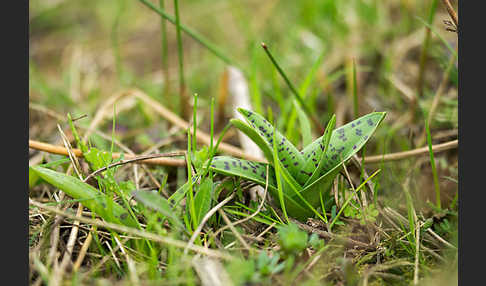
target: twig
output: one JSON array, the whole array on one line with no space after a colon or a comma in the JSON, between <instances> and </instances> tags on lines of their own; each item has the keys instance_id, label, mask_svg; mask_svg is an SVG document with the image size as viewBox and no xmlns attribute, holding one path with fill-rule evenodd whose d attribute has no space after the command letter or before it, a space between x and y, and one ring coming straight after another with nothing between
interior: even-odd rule
<instances>
[{"instance_id":1,"label":"twig","mask_svg":"<svg viewBox=\"0 0 486 286\"><path fill-rule=\"evenodd\" d=\"M73 266L73 271L76 272L79 268L85 257L88 249L91 243L92 239L92 235L91 230L88 234L88 235L84 242Z\"/></svg>"},{"instance_id":2,"label":"twig","mask_svg":"<svg viewBox=\"0 0 486 286\"><path fill-rule=\"evenodd\" d=\"M413 281L414 285L418 285L419 265L419 259L420 239L420 225L421 227L414 210L414 215L416 227L416 231L415 256L414 273L414 277Z\"/></svg>"},{"instance_id":3,"label":"twig","mask_svg":"<svg viewBox=\"0 0 486 286\"><path fill-rule=\"evenodd\" d=\"M267 165L266 176L266 180L264 192L261 203L259 205L256 211L249 216L235 222L231 225L235 226L238 224L242 223L256 216L261 210L264 204L268 188L269 166L270 165ZM230 227L229 225L226 225L215 232L214 236L216 236L221 232Z\"/></svg>"},{"instance_id":4,"label":"twig","mask_svg":"<svg viewBox=\"0 0 486 286\"><path fill-rule=\"evenodd\" d=\"M251 249L249 245L247 243L241 236L240 234L236 229L233 224L226 215L223 210L219 209L218 208L218 212L222 217L225 222L229 227L235 236L248 251L251 251Z\"/></svg>"},{"instance_id":5,"label":"twig","mask_svg":"<svg viewBox=\"0 0 486 286\"><path fill-rule=\"evenodd\" d=\"M47 152L54 154L64 155L68 155L68 151L63 147L50 144L33 140L29 140L29 148ZM153 158L151 159L146 159L133 161L136 163L140 163L154 165L177 166L186 166L185 160L181 159L167 158ZM83 157L82 151L79 149L72 149L72 153L77 157ZM124 157L128 159L135 159L138 157L128 154L124 154ZM112 158L116 159L121 157L121 153L112 153ZM156 156L156 154L150 156Z\"/></svg>"},{"instance_id":6,"label":"twig","mask_svg":"<svg viewBox=\"0 0 486 286\"><path fill-rule=\"evenodd\" d=\"M428 147L424 147L417 149L401 152L378 155L365 157L364 162L361 157L356 157L356 160L366 163L377 163L401 160L413 157L426 155L429 154ZM30 148L54 154L64 155L68 155L66 148L34 140L29 140L29 148ZM153 165L176 166L186 166L186 162L182 159L164 158L155 158L151 159L147 159L136 161L136 163ZM449 142L433 145L432 148L433 152L437 153L452 149L457 148L458 144L458 139ZM72 149L73 154L78 157L82 157L82 152L78 149ZM112 153L113 158L118 158L122 155L119 153ZM127 154L123 157L130 159L137 157ZM261 159L257 161L262 161Z\"/></svg>"},{"instance_id":7,"label":"twig","mask_svg":"<svg viewBox=\"0 0 486 286\"><path fill-rule=\"evenodd\" d=\"M162 243L174 246L180 248L184 248L188 245L185 242L167 237L165 237L148 232L125 226L84 217L71 214L67 212L59 210L54 207L49 206L35 201L29 198L29 204L37 207L57 214L61 216L75 220L107 229L109 229L120 232L124 232L132 235ZM228 254L219 251L198 246L193 245L188 248L191 250L205 255L214 257L226 260L231 260L234 258Z\"/></svg>"},{"instance_id":8,"label":"twig","mask_svg":"<svg viewBox=\"0 0 486 286\"><path fill-rule=\"evenodd\" d=\"M393 153L381 155L369 156L364 158L364 163L374 163L387 162L405 159L407 158L419 156L428 155L429 153L428 147L420 148L408 151ZM432 152L437 153L444 151L452 149L457 148L458 144L458 139L444 143L438 144L432 146ZM363 160L360 158L356 158L360 161Z\"/></svg>"},{"instance_id":9,"label":"twig","mask_svg":"<svg viewBox=\"0 0 486 286\"><path fill-rule=\"evenodd\" d=\"M214 207L204 216L201 222L194 232L184 250L184 254L188 254L187 253L189 249L193 244L195 240L200 233L205 224L210 218L211 216L215 214L217 210L223 206L232 199L235 195L234 191L233 193Z\"/></svg>"},{"instance_id":10,"label":"twig","mask_svg":"<svg viewBox=\"0 0 486 286\"><path fill-rule=\"evenodd\" d=\"M185 154L184 150L179 152L174 152L158 154L148 155L139 156L131 159L123 160L117 162L96 170L86 177L83 181L85 181L85 182L90 178L110 168L116 167L117 166L144 160L162 157L182 156L186 155Z\"/></svg>"}]
</instances>

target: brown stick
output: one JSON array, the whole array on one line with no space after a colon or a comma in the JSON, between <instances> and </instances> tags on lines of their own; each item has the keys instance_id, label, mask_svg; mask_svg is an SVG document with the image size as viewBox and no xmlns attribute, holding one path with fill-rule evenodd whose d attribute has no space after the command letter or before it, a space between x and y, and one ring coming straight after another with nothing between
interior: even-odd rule
<instances>
[{"instance_id":1,"label":"brown stick","mask_svg":"<svg viewBox=\"0 0 486 286\"><path fill-rule=\"evenodd\" d=\"M63 211L51 206L45 205L29 198L29 204L64 217L88 224L103 228L125 233L147 239L179 248L185 248L187 244L183 241L170 238L171 237L162 236L142 230L99 220L76 215ZM232 256L224 252L195 245L191 245L188 250L209 256L226 260L230 260L234 259Z\"/></svg>"},{"instance_id":2,"label":"brown stick","mask_svg":"<svg viewBox=\"0 0 486 286\"><path fill-rule=\"evenodd\" d=\"M65 155L69 155L65 147L57 146L46 143L33 140L29 140L29 148L30 148L54 154ZM185 166L186 164L185 159L165 158L155 158L151 159L147 159L139 161L136 161L136 163L140 163L154 165L177 166ZM73 154L78 157L83 157L81 149L72 149ZM138 157L128 154L124 154L125 159L135 159ZM112 156L114 158L120 158L121 154L119 153L113 153Z\"/></svg>"},{"instance_id":3,"label":"brown stick","mask_svg":"<svg viewBox=\"0 0 486 286\"><path fill-rule=\"evenodd\" d=\"M425 155L429 154L428 146L426 147L420 148L408 151L393 153L382 155L369 156L364 158L364 163L378 163L382 161L386 162L400 160L412 157ZM458 144L458 139L444 143L433 145L432 148L433 152L436 153L452 149L457 148ZM356 158L361 162L363 162L361 158Z\"/></svg>"},{"instance_id":4,"label":"brown stick","mask_svg":"<svg viewBox=\"0 0 486 286\"><path fill-rule=\"evenodd\" d=\"M408 151L365 157L363 162L361 158L357 157L356 159L361 162L368 163L376 163L393 161L405 159L412 157L427 155L429 152L428 147L424 147ZM29 146L30 148L55 154L64 155L68 155L67 151L64 147L52 145L50 144L33 140L29 140ZM156 158L152 159L148 159L137 161L134 163L155 165L176 166L185 166L186 164L185 159L163 158ZM458 144L458 139L449 142L433 145L432 148L433 152L437 153L452 149L457 148ZM74 155L82 158L82 152L78 149L72 149ZM125 159L134 159L138 157L136 156L125 154ZM113 153L113 158L120 158L120 153Z\"/></svg>"}]
</instances>

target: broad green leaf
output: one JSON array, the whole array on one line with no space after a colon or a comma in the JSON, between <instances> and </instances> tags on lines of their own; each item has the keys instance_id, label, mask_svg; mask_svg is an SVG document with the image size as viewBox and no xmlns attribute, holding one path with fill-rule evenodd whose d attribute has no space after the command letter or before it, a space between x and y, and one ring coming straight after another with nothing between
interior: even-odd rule
<instances>
[{"instance_id":1,"label":"broad green leaf","mask_svg":"<svg viewBox=\"0 0 486 286\"><path fill-rule=\"evenodd\" d=\"M29 168L29 187L34 187L36 185L40 178L37 174L33 169Z\"/></svg>"},{"instance_id":2,"label":"broad green leaf","mask_svg":"<svg viewBox=\"0 0 486 286\"><path fill-rule=\"evenodd\" d=\"M274 130L274 127L260 115L254 112L240 108L237 110L244 116L247 121L261 136L265 140L269 146L273 146L273 137L277 142L277 151L279 159L283 165L293 176L295 178L304 164L304 161L301 154L296 147L283 136L278 130ZM303 184L305 182L299 182L299 184ZM271 162L273 158L268 160Z\"/></svg>"},{"instance_id":3,"label":"broad green leaf","mask_svg":"<svg viewBox=\"0 0 486 286\"><path fill-rule=\"evenodd\" d=\"M334 114L327 126L323 136L321 138L321 146L323 146L323 148L321 147L318 149L322 150L321 155L317 168L313 171L312 175L306 182L304 186L304 187L310 184L314 181L320 176L321 172L322 168L323 169L326 162L324 154L325 155L328 149L330 141L332 134L332 130L334 129L336 120L336 116Z\"/></svg>"},{"instance_id":4,"label":"broad green leaf","mask_svg":"<svg viewBox=\"0 0 486 286\"><path fill-rule=\"evenodd\" d=\"M310 184L308 183L315 179L320 173L315 174L315 170L323 168L324 163L322 162L324 158L323 157L324 151L328 145L331 133L335 125L335 116L333 116L329 122L323 135L310 144L308 147L303 150L304 155L303 155L305 162L304 166L298 175L298 181L304 181L304 186Z\"/></svg>"},{"instance_id":5,"label":"broad green leaf","mask_svg":"<svg viewBox=\"0 0 486 286\"><path fill-rule=\"evenodd\" d=\"M324 167L321 171L321 176L317 179L306 186L300 193L314 206L319 206L319 192L326 192L330 190L333 181L335 177L339 172L343 164L359 151L369 139L386 115L386 112L374 112L357 119L333 131L328 148L325 154L325 161Z\"/></svg>"},{"instance_id":6,"label":"broad green leaf","mask_svg":"<svg viewBox=\"0 0 486 286\"><path fill-rule=\"evenodd\" d=\"M231 119L230 121L232 125L239 129L241 131L245 134L261 149L264 154L265 157L270 163L273 159L273 151L269 146L265 140L260 136L256 130L249 126L244 122L238 119Z\"/></svg>"},{"instance_id":7,"label":"broad green leaf","mask_svg":"<svg viewBox=\"0 0 486 286\"><path fill-rule=\"evenodd\" d=\"M137 227L136 221L129 215L128 211L101 192L90 185L74 177L45 168L37 166L28 167L45 181L66 193L71 197L75 199L83 199L83 205L107 221L115 223L121 223L127 226L133 227Z\"/></svg>"},{"instance_id":8,"label":"broad green leaf","mask_svg":"<svg viewBox=\"0 0 486 286\"><path fill-rule=\"evenodd\" d=\"M266 177L266 169L268 164L264 163L254 162L227 156L217 156L213 158L213 162L210 167L214 172L231 176L235 176L252 181L264 187L265 187ZM287 208L292 214L299 213L307 213L310 211L302 206L303 205L292 198L293 192L290 185L285 181L283 181L283 186L285 202ZM269 165L268 189L273 198L278 198L278 191L274 167ZM290 177L291 177L287 170L281 170ZM298 186L298 190L300 190L301 186Z\"/></svg>"},{"instance_id":9,"label":"broad green leaf","mask_svg":"<svg viewBox=\"0 0 486 286\"><path fill-rule=\"evenodd\" d=\"M184 198L186 194L189 189L189 184L190 183L186 182L178 189L168 198L168 201L173 203L174 207L178 205Z\"/></svg>"},{"instance_id":10,"label":"broad green leaf","mask_svg":"<svg viewBox=\"0 0 486 286\"><path fill-rule=\"evenodd\" d=\"M325 162L324 167L321 172L321 176L342 162L345 162L349 159L361 149L369 139L386 115L386 112L374 112L363 116L347 124L340 127L333 131L329 144L329 148L325 154Z\"/></svg>"},{"instance_id":11,"label":"broad green leaf","mask_svg":"<svg viewBox=\"0 0 486 286\"><path fill-rule=\"evenodd\" d=\"M259 184L265 187L266 177L266 170L268 164L264 163L250 161L242 159L235 158L227 156L215 156L210 167L215 172L227 175L240 177L254 182ZM269 166L268 186L276 191L277 189L277 184L275 178L275 172L273 167Z\"/></svg>"},{"instance_id":12,"label":"broad green leaf","mask_svg":"<svg viewBox=\"0 0 486 286\"><path fill-rule=\"evenodd\" d=\"M213 190L213 180L209 177L205 177L200 185L199 184L198 190L194 198L195 212L196 221L199 226L203 218L210 209Z\"/></svg>"},{"instance_id":13,"label":"broad green leaf","mask_svg":"<svg viewBox=\"0 0 486 286\"><path fill-rule=\"evenodd\" d=\"M303 146L306 146L312 142L311 124L310 123L308 118L306 114L300 106L297 101L294 100L294 105L299 117L300 126L300 130L302 134L302 142Z\"/></svg>"},{"instance_id":14,"label":"broad green leaf","mask_svg":"<svg viewBox=\"0 0 486 286\"><path fill-rule=\"evenodd\" d=\"M171 223L181 228L184 228L184 226L177 216L174 214L174 210L170 205L168 201L155 191L135 191L132 193L135 199L135 200L147 207L152 209L160 213L169 219Z\"/></svg>"}]
</instances>

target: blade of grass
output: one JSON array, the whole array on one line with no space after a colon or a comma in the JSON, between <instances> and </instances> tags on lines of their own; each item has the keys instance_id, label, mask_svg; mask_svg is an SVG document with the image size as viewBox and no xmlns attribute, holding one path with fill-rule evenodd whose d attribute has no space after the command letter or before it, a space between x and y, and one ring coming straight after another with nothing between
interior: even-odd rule
<instances>
[{"instance_id":1,"label":"blade of grass","mask_svg":"<svg viewBox=\"0 0 486 286\"><path fill-rule=\"evenodd\" d=\"M349 203L365 185L366 183L381 171L381 169L379 169L376 171L362 183L356 189L353 195L349 196L345 202L341 207L339 211L334 218L329 226L329 230L331 230L333 226L336 222L340 216L343 211Z\"/></svg>"},{"instance_id":2,"label":"blade of grass","mask_svg":"<svg viewBox=\"0 0 486 286\"><path fill-rule=\"evenodd\" d=\"M307 113L311 118L318 132L323 133L324 131L323 127L319 124L319 121L311 111L305 103L301 96L290 81L286 74L285 73L276 61L265 43L261 43L261 45L273 64L275 66L295 97L302 107Z\"/></svg>"},{"instance_id":3,"label":"blade of grass","mask_svg":"<svg viewBox=\"0 0 486 286\"><path fill-rule=\"evenodd\" d=\"M184 25L179 23L180 29L186 33L195 40L205 47L211 52L219 58L228 64L236 66L241 69L245 70L239 65L232 59L226 55L218 48L212 43L202 36L190 28ZM173 24L177 26L175 18L169 15L162 9L158 8L148 0L139 0L139 1L158 14Z\"/></svg>"},{"instance_id":4,"label":"blade of grass","mask_svg":"<svg viewBox=\"0 0 486 286\"><path fill-rule=\"evenodd\" d=\"M276 132L274 132L273 135L273 154L274 166L277 184L278 196L283 213L287 222L288 223L289 223L289 219L286 211L284 197L282 184L280 176L281 176L281 166L278 157L277 147Z\"/></svg>"},{"instance_id":5,"label":"blade of grass","mask_svg":"<svg viewBox=\"0 0 486 286\"><path fill-rule=\"evenodd\" d=\"M184 117L188 116L189 113L188 100L185 89L184 66L183 48L182 44L181 29L179 11L179 0L174 0L174 7L176 31L177 45L178 56L179 72L179 91L180 109ZM196 121L194 121L194 126L196 126ZM193 144L193 148L195 148L195 144ZM195 97L195 103L196 101L196 95ZM194 134L194 140L196 138ZM195 133L195 128L194 131Z\"/></svg>"},{"instance_id":6,"label":"blade of grass","mask_svg":"<svg viewBox=\"0 0 486 286\"><path fill-rule=\"evenodd\" d=\"M165 83L163 94L167 95L168 94L169 86L168 55L167 27L166 22L166 21L162 16L161 18L161 58L162 68L164 75L164 85ZM159 6L161 10L165 10L165 0L159 0Z\"/></svg>"},{"instance_id":7,"label":"blade of grass","mask_svg":"<svg viewBox=\"0 0 486 286\"><path fill-rule=\"evenodd\" d=\"M432 143L431 136L429 128L429 123L430 122L426 121L426 130L427 140L430 157L430 162L432 170L433 176L434 185L436 194L436 204L437 208L441 209L440 189L439 187L438 178L435 161L434 159L434 155L432 147Z\"/></svg>"},{"instance_id":8,"label":"blade of grass","mask_svg":"<svg viewBox=\"0 0 486 286\"><path fill-rule=\"evenodd\" d=\"M422 97L423 95L424 78L425 68L427 57L428 51L430 44L430 37L431 29L427 27L425 34L424 42L422 46L419 63L419 71L417 85L418 83L418 89L419 97ZM428 24L432 24L434 19L436 8L437 8L438 0L433 0L431 4L428 16Z\"/></svg>"},{"instance_id":9,"label":"blade of grass","mask_svg":"<svg viewBox=\"0 0 486 286\"><path fill-rule=\"evenodd\" d=\"M197 124L197 101L198 97L197 92L195 95L194 93L194 97L193 116L193 137L192 148L193 152L196 152L196 148L197 146L196 142L197 136L196 138Z\"/></svg>"},{"instance_id":10,"label":"blade of grass","mask_svg":"<svg viewBox=\"0 0 486 286\"><path fill-rule=\"evenodd\" d=\"M191 156L191 136L190 129L188 129L187 132L187 139L188 143L187 150L186 158L187 164L187 172L189 187L189 207L192 224L193 228L197 228L197 223L196 219L194 202L193 185L192 171Z\"/></svg>"},{"instance_id":11,"label":"blade of grass","mask_svg":"<svg viewBox=\"0 0 486 286\"><path fill-rule=\"evenodd\" d=\"M353 103L354 117L357 118L359 117L359 106L358 89L357 82L356 67L356 63L354 58L353 57L352 64L352 71L353 95Z\"/></svg>"}]
</instances>

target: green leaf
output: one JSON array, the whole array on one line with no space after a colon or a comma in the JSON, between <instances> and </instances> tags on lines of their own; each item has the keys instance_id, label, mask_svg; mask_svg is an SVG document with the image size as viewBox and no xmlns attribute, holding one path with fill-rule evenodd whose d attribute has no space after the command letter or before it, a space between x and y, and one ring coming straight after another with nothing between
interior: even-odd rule
<instances>
[{"instance_id":1,"label":"green leaf","mask_svg":"<svg viewBox=\"0 0 486 286\"><path fill-rule=\"evenodd\" d=\"M30 167L29 170L29 187L31 188L35 186L38 182L40 178L35 171L33 171Z\"/></svg>"},{"instance_id":2,"label":"green leaf","mask_svg":"<svg viewBox=\"0 0 486 286\"><path fill-rule=\"evenodd\" d=\"M310 184L318 178L321 173L322 168L323 169L326 162L324 154L325 155L328 149L328 148L332 134L332 130L334 129L336 121L336 117L334 114L333 116L326 127L324 134L321 138L320 143L320 148L318 149L322 150L318 165L317 166L313 172L311 177L307 180L304 186L304 187Z\"/></svg>"},{"instance_id":3,"label":"green leaf","mask_svg":"<svg viewBox=\"0 0 486 286\"><path fill-rule=\"evenodd\" d=\"M168 201L173 203L174 206L177 206L184 198L186 194L189 189L189 182L186 182L178 189L168 198Z\"/></svg>"},{"instance_id":4,"label":"green leaf","mask_svg":"<svg viewBox=\"0 0 486 286\"><path fill-rule=\"evenodd\" d=\"M296 109L299 119L301 129L302 137L302 142L303 146L306 146L312 142L311 124L310 123L308 118L306 114L297 102L297 101L294 100L294 105Z\"/></svg>"},{"instance_id":5,"label":"green leaf","mask_svg":"<svg viewBox=\"0 0 486 286\"><path fill-rule=\"evenodd\" d=\"M266 177L266 170L268 164L264 163L248 161L227 156L215 156L210 167L214 172L226 175L240 177L254 182L264 187L265 187ZM309 210L292 198L294 193L291 188L290 184L285 180L281 183L283 183L284 196L285 204L290 213L295 214L308 214ZM268 190L273 197L278 198L278 190L275 172L273 166L269 165ZM282 172L288 177L292 178L286 169L281 168ZM297 185L297 190L301 190L301 186ZM295 180L289 179L294 183L295 183Z\"/></svg>"},{"instance_id":6,"label":"green leaf","mask_svg":"<svg viewBox=\"0 0 486 286\"><path fill-rule=\"evenodd\" d=\"M363 116L333 131L331 137L329 144L329 149L326 151L325 156L326 163L321 171L321 176L338 165L343 161L346 161L360 150L369 139L384 118L386 114L385 112L374 112ZM305 160L314 159L319 159L323 149L320 143L322 142L324 135L303 149Z\"/></svg>"},{"instance_id":7,"label":"green leaf","mask_svg":"<svg viewBox=\"0 0 486 286\"><path fill-rule=\"evenodd\" d=\"M256 130L249 126L244 122L238 119L231 119L230 121L232 125L239 129L241 131L245 134L261 149L264 154L264 156L270 163L273 159L273 151L264 139L260 136Z\"/></svg>"},{"instance_id":8,"label":"green leaf","mask_svg":"<svg viewBox=\"0 0 486 286\"><path fill-rule=\"evenodd\" d=\"M278 130L274 130L274 127L265 119L260 115L254 112L240 108L237 110L242 114L253 129L255 129L265 141L271 149L273 145L274 131L275 133L275 138L277 145L277 151L279 159L283 164L284 168L288 169L291 174L295 178L304 164L304 161L302 155L295 146L284 137ZM267 158L268 162L272 162L273 155L271 159ZM299 182L299 184L303 184L305 182Z\"/></svg>"},{"instance_id":9,"label":"green leaf","mask_svg":"<svg viewBox=\"0 0 486 286\"><path fill-rule=\"evenodd\" d=\"M101 169L111 163L112 159L111 153L105 151L101 151L94 147L89 149L89 151L83 153L84 158L87 160L93 170Z\"/></svg>"},{"instance_id":10,"label":"green leaf","mask_svg":"<svg viewBox=\"0 0 486 286\"><path fill-rule=\"evenodd\" d=\"M355 154L364 146L386 115L386 112L374 112L363 116L333 131L331 137L329 144L329 147L325 155L326 162L321 172L321 175L331 170L342 162L345 162Z\"/></svg>"},{"instance_id":11,"label":"green leaf","mask_svg":"<svg viewBox=\"0 0 486 286\"><path fill-rule=\"evenodd\" d=\"M71 197L75 199L83 199L83 205L101 217L106 221L121 224L132 227L136 227L138 226L136 222L123 207L113 201L104 194L90 185L74 177L45 168L37 166L28 167L45 181L66 193Z\"/></svg>"},{"instance_id":12,"label":"green leaf","mask_svg":"<svg viewBox=\"0 0 486 286\"><path fill-rule=\"evenodd\" d=\"M174 215L174 211L167 200L157 193L157 191L135 191L131 194L134 196L134 199L143 205L156 211L167 217L172 224L177 226L184 229L184 226L177 216Z\"/></svg>"},{"instance_id":13,"label":"green leaf","mask_svg":"<svg viewBox=\"0 0 486 286\"><path fill-rule=\"evenodd\" d=\"M209 177L205 177L200 185L199 184L198 190L194 198L195 212L196 221L199 226L203 218L210 209L211 205L211 201L213 190L213 180Z\"/></svg>"},{"instance_id":14,"label":"green leaf","mask_svg":"<svg viewBox=\"0 0 486 286\"><path fill-rule=\"evenodd\" d=\"M289 254L298 254L306 248L308 240L308 236L307 232L303 231L298 228L296 224L290 223L291 224L279 227L278 232L279 237L278 242L281 247L283 251Z\"/></svg>"},{"instance_id":15,"label":"green leaf","mask_svg":"<svg viewBox=\"0 0 486 286\"><path fill-rule=\"evenodd\" d=\"M303 155L305 162L304 166L298 175L298 181L304 181L304 186L308 185L318 177L320 173L314 173L317 169L321 170L324 165L323 158L324 151L327 147L330 139L331 133L335 125L335 116L333 116L329 122L323 135L317 139L305 148L303 150L304 155Z\"/></svg>"},{"instance_id":16,"label":"green leaf","mask_svg":"<svg viewBox=\"0 0 486 286\"><path fill-rule=\"evenodd\" d=\"M254 182L259 184L265 187L266 177L266 170L268 164L264 163L250 161L242 159L235 158L227 156L215 156L212 163L210 167L215 172L227 175L240 177ZM276 191L277 189L277 184L275 178L275 172L273 167L269 165L268 187Z\"/></svg>"}]
</instances>

